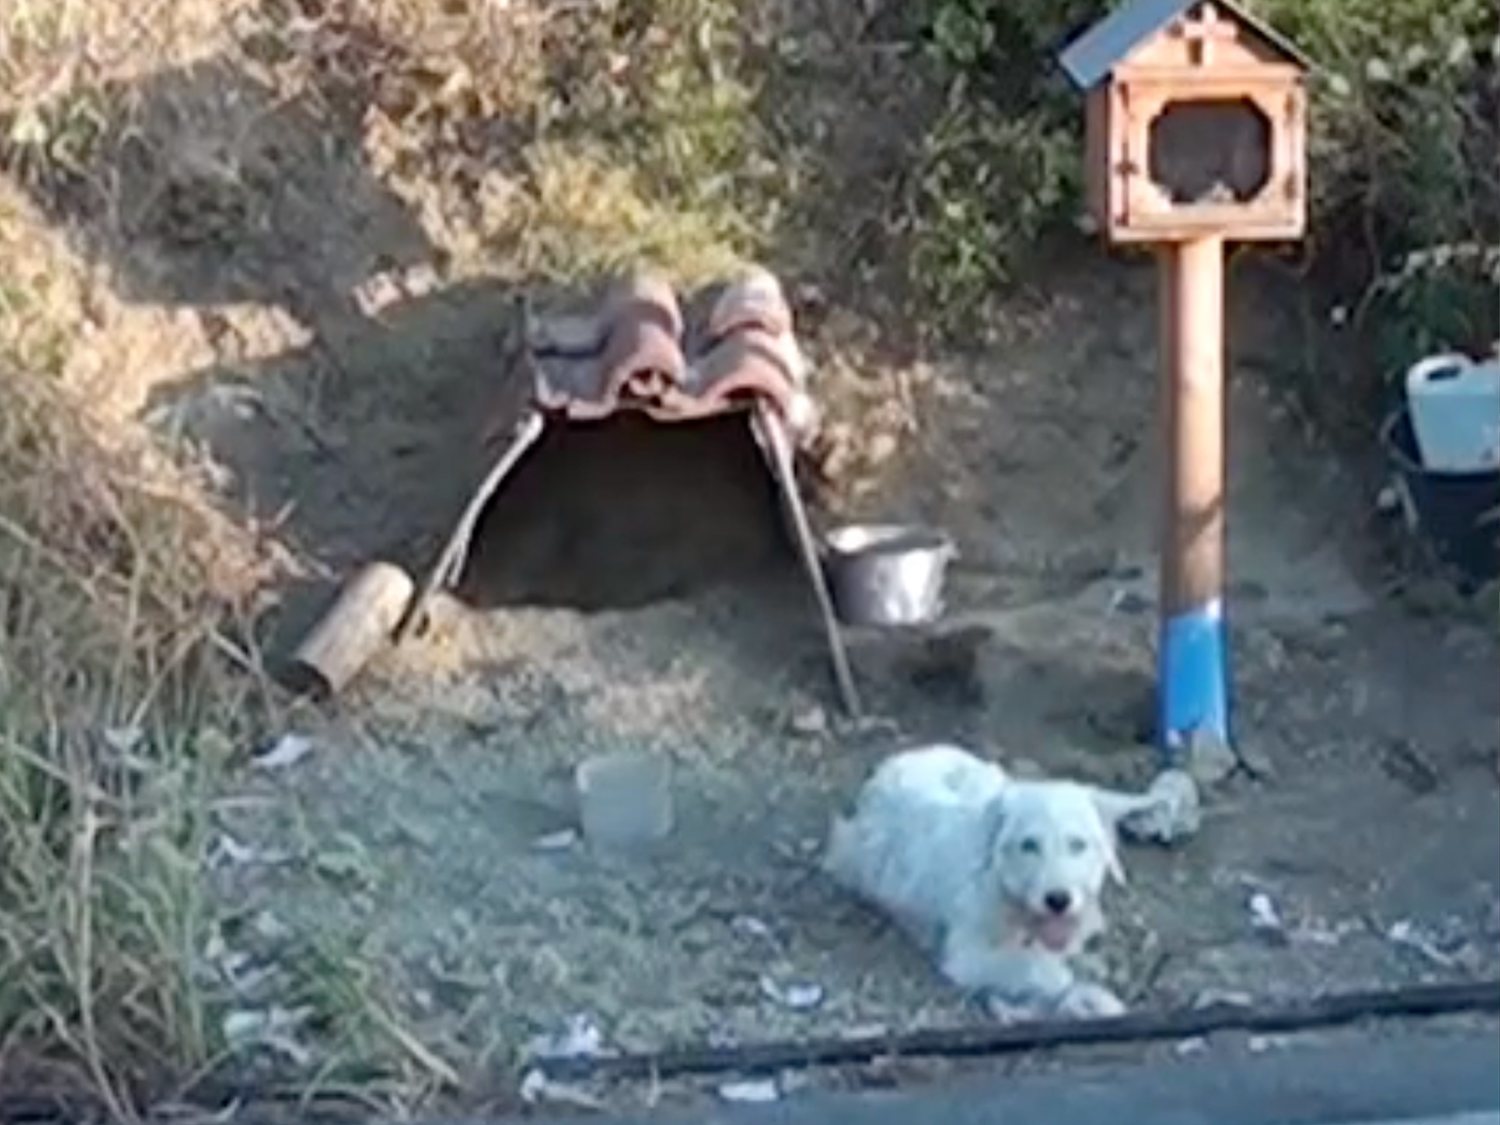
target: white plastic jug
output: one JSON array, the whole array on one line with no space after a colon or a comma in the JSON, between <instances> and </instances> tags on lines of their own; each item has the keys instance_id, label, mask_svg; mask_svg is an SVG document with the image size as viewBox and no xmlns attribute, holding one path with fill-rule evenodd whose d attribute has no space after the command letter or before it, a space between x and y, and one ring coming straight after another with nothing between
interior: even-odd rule
<instances>
[{"instance_id":1,"label":"white plastic jug","mask_svg":"<svg viewBox=\"0 0 1500 1125\"><path fill-rule=\"evenodd\" d=\"M1431 356L1413 365L1406 374L1406 393L1414 432L1423 467L1436 472L1466 473L1492 471L1500 467L1500 358L1477 362L1460 353Z\"/></svg>"}]
</instances>

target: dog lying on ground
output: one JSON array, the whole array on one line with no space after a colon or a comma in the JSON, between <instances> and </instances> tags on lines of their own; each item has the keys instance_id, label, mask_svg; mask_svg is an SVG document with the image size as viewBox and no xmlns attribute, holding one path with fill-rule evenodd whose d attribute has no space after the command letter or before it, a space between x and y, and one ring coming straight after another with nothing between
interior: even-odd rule
<instances>
[{"instance_id":1,"label":"dog lying on ground","mask_svg":"<svg viewBox=\"0 0 1500 1125\"><path fill-rule=\"evenodd\" d=\"M1099 901L1106 878L1125 882L1115 839L1119 819L1145 808L1149 800L1069 782L1021 780L955 746L937 745L897 753L880 765L862 789L852 816L834 820L822 866L834 881L887 913L933 958L950 982L982 996L995 1011L1019 1007L1030 1013L1092 1018L1123 1013L1126 1006L1106 987L1078 979L1068 960L1105 927Z\"/></svg>"}]
</instances>

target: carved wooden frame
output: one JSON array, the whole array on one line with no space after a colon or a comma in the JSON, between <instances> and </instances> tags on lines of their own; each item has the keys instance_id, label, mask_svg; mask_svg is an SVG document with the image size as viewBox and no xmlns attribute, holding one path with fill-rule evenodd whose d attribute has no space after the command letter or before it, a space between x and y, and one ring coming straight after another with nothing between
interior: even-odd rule
<instances>
[{"instance_id":1,"label":"carved wooden frame","mask_svg":"<svg viewBox=\"0 0 1500 1125\"><path fill-rule=\"evenodd\" d=\"M1301 73L1294 67L1267 65L1182 73L1156 68L1122 68L1090 95L1087 107L1089 198L1094 215L1112 242L1162 242L1215 234L1236 240L1292 240L1303 235L1306 219L1306 92ZM1170 104L1247 100L1263 114L1271 128L1267 181L1255 198L1243 202L1175 204L1151 180L1147 170L1151 125Z\"/></svg>"}]
</instances>

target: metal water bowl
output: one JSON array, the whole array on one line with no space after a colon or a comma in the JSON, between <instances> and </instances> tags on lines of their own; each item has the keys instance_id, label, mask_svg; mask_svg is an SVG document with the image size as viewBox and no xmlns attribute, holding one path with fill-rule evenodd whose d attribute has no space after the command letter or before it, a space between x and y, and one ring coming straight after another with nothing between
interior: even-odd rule
<instances>
[{"instance_id":1,"label":"metal water bowl","mask_svg":"<svg viewBox=\"0 0 1500 1125\"><path fill-rule=\"evenodd\" d=\"M882 524L840 526L824 534L821 553L837 615L846 624L857 626L912 626L930 623L942 615L946 568L957 553L952 539L943 532L926 527Z\"/></svg>"}]
</instances>

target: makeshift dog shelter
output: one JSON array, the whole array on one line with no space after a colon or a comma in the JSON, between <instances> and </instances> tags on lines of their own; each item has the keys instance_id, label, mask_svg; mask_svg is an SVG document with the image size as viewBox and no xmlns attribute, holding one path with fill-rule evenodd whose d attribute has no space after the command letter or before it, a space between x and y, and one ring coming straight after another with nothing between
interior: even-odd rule
<instances>
[{"instance_id":1,"label":"makeshift dog shelter","mask_svg":"<svg viewBox=\"0 0 1500 1125\"><path fill-rule=\"evenodd\" d=\"M293 662L325 690L336 690L385 637L399 644L422 619L426 605L437 590L455 587L463 574L482 514L500 489L550 427L601 421L622 412L636 412L666 426L737 414L744 417L772 479L821 618L842 703L850 714L859 714L860 705L838 621L796 475L795 456L817 433L818 413L807 388L807 365L795 337L791 310L774 275L753 268L737 278L707 287L684 302L663 278L643 273L622 280L600 301L579 310L540 310L522 296L521 403L507 403L485 437L494 455L437 558L416 588L390 577L396 569L378 563L354 581L297 652Z\"/></svg>"}]
</instances>

